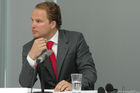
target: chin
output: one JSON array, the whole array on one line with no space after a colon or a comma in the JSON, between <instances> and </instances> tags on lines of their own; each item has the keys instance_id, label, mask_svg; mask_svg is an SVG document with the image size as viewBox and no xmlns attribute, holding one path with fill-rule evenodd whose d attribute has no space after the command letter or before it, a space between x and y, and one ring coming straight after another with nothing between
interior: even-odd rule
<instances>
[{"instance_id":1,"label":"chin","mask_svg":"<svg viewBox=\"0 0 140 93\"><path fill-rule=\"evenodd\" d=\"M35 35L32 36L35 38L39 38L41 36Z\"/></svg>"}]
</instances>

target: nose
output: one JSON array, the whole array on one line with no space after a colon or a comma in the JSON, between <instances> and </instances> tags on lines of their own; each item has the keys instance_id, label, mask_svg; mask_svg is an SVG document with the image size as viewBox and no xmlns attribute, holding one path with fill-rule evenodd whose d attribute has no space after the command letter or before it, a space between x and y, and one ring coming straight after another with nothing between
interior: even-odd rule
<instances>
[{"instance_id":1,"label":"nose","mask_svg":"<svg viewBox=\"0 0 140 93\"><path fill-rule=\"evenodd\" d=\"M32 28L35 28L36 26L36 24L34 20L32 23Z\"/></svg>"}]
</instances>

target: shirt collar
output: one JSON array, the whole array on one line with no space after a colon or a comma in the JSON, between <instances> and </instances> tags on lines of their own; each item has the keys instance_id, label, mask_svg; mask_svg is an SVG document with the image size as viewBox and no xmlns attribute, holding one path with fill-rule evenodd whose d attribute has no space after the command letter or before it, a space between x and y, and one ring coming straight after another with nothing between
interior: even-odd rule
<instances>
[{"instance_id":1,"label":"shirt collar","mask_svg":"<svg viewBox=\"0 0 140 93\"><path fill-rule=\"evenodd\" d=\"M58 33L59 35L58 31L59 30L57 30L54 36L49 40L47 41L53 41L55 43L53 44L58 44Z\"/></svg>"}]
</instances>

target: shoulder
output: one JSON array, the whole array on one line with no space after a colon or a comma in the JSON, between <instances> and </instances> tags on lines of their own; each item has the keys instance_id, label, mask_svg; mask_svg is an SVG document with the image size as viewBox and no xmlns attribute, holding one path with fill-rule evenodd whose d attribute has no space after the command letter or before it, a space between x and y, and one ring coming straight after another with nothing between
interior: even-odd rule
<instances>
[{"instance_id":1,"label":"shoulder","mask_svg":"<svg viewBox=\"0 0 140 93\"><path fill-rule=\"evenodd\" d=\"M61 29L58 31L65 33L65 34L74 35L82 34L82 33L77 31L73 31L62 29Z\"/></svg>"},{"instance_id":2,"label":"shoulder","mask_svg":"<svg viewBox=\"0 0 140 93\"><path fill-rule=\"evenodd\" d=\"M29 48L29 50L32 46L35 39L33 39L22 46L24 47L22 48Z\"/></svg>"},{"instance_id":3,"label":"shoulder","mask_svg":"<svg viewBox=\"0 0 140 93\"><path fill-rule=\"evenodd\" d=\"M82 36L83 38L83 34L82 33L77 31L72 31L63 29L58 31L60 31L60 33L64 33L62 34L69 38L73 38L74 39Z\"/></svg>"}]
</instances>

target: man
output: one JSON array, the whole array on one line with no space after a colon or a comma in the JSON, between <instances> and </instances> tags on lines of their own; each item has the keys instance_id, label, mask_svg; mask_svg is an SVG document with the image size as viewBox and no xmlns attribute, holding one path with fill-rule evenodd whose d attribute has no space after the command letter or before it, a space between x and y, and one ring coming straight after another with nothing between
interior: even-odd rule
<instances>
[{"instance_id":1,"label":"man","mask_svg":"<svg viewBox=\"0 0 140 93\"><path fill-rule=\"evenodd\" d=\"M71 74L74 73L81 73L83 74L82 85L82 89L94 89L94 85L96 81L97 77L96 72L95 65L93 61L91 53L89 52L89 48L85 41L84 37L83 37L82 33L78 32L62 30L60 28L62 23L61 22L61 15L59 6L55 3L46 1L36 5L36 6L32 14L32 32L34 39L29 42L23 46L23 50L22 55L23 59L22 68L19 79L19 81L22 87L32 87L32 80L34 84L36 80L36 78L34 82L33 79L34 73L34 69L36 62L37 58L45 49L49 49L48 44L46 44L46 41L52 43L52 51L54 52L41 63L38 64L37 68L39 76L43 75L44 79L45 85L44 85L46 89L54 89L54 91L68 91L72 90L71 78ZM42 74L41 69L43 69L43 74ZM53 54L53 58L52 60L52 56Z\"/></svg>"}]
</instances>

